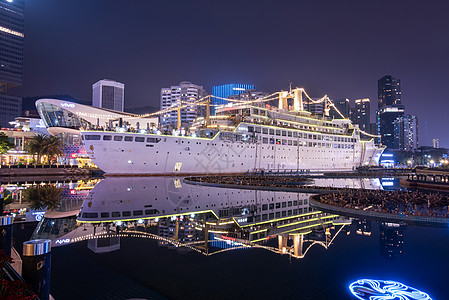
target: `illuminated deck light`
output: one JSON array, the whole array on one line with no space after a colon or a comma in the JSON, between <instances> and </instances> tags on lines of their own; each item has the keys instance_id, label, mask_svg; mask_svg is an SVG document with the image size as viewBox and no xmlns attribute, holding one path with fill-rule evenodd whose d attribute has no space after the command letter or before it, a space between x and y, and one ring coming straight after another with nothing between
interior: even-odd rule
<instances>
[{"instance_id":1,"label":"illuminated deck light","mask_svg":"<svg viewBox=\"0 0 449 300\"><path fill-rule=\"evenodd\" d=\"M382 280L360 279L350 285L349 288L351 292L357 299L366 300L398 299L405 300L431 300L429 295L416 289L395 281L386 280Z\"/></svg>"}]
</instances>

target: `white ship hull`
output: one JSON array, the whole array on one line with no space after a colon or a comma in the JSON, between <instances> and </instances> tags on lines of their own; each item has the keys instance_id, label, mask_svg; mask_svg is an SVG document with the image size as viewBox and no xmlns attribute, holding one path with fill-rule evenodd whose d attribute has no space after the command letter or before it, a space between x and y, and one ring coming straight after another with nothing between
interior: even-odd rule
<instances>
[{"instance_id":1,"label":"white ship hull","mask_svg":"<svg viewBox=\"0 0 449 300\"><path fill-rule=\"evenodd\" d=\"M373 141L365 142L360 141L333 143L323 143L323 147L311 146L318 143L311 143L308 139L294 138L288 138L298 142L296 146L287 144L283 145L256 143L233 142L220 139L218 134L212 139L175 136L128 133L88 131L82 133L87 154L98 167L108 174L126 175L151 174L177 175L198 174L223 174L252 172L256 170L299 170L322 171L351 171L361 166L366 166L377 162L384 148L375 148ZM121 142L114 140L116 136L122 138ZM159 142L148 142L149 138Z\"/></svg>"}]
</instances>

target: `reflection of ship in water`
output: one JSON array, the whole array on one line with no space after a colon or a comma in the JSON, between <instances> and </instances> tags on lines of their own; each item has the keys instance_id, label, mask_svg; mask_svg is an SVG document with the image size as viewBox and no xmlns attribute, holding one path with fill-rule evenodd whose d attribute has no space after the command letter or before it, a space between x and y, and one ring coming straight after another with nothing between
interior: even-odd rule
<instances>
[{"instance_id":1,"label":"reflection of ship in water","mask_svg":"<svg viewBox=\"0 0 449 300\"><path fill-rule=\"evenodd\" d=\"M53 247L91 239L117 237L127 237L148 238L157 240L159 245L174 248L180 251L192 250L208 255L234 249L262 248L279 253L286 253L296 257L303 257L311 246L317 244L327 248L334 238L349 221L345 218L315 210L308 205L309 194L304 194L274 191L244 190L189 185L176 178L119 178L109 177L99 183L88 195L82 206L77 219L79 226L72 231L53 240ZM281 241L280 247L276 241Z\"/></svg>"},{"instance_id":2,"label":"reflection of ship in water","mask_svg":"<svg viewBox=\"0 0 449 300\"><path fill-rule=\"evenodd\" d=\"M401 224L391 223L381 223L379 228L380 232L380 254L386 258L395 258L403 253L404 243L404 233L406 226Z\"/></svg>"}]
</instances>

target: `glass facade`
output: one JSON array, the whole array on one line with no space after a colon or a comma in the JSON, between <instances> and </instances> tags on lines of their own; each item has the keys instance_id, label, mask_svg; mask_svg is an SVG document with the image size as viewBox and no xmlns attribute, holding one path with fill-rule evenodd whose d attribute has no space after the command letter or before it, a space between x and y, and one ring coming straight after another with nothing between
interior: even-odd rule
<instances>
[{"instance_id":1,"label":"glass facade","mask_svg":"<svg viewBox=\"0 0 449 300\"><path fill-rule=\"evenodd\" d=\"M9 88L19 86L23 84L24 41L24 0L16 0L12 1L1 1L0 4L0 127L11 127L9 122L14 120L14 118L22 114L22 98L6 94Z\"/></svg>"},{"instance_id":2,"label":"glass facade","mask_svg":"<svg viewBox=\"0 0 449 300\"><path fill-rule=\"evenodd\" d=\"M213 87L213 90L212 95L214 96L212 99L211 104L215 105L219 105L226 104L229 102L227 100L219 99L222 98L229 98L229 96L233 95L237 95L243 93L245 90L250 89L255 89L254 85L245 84L241 84L231 83L233 84L228 84L216 86ZM215 115L215 108L216 107L212 106L212 110L214 115ZM216 98L216 97L220 97L220 98Z\"/></svg>"},{"instance_id":3,"label":"glass facade","mask_svg":"<svg viewBox=\"0 0 449 300\"><path fill-rule=\"evenodd\" d=\"M67 110L55 105L47 103L37 103L37 109L44 122L47 127L62 127L74 129L78 129L81 127L88 128L92 126L92 124L85 120L79 117L73 113Z\"/></svg>"},{"instance_id":4,"label":"glass facade","mask_svg":"<svg viewBox=\"0 0 449 300\"><path fill-rule=\"evenodd\" d=\"M13 1L1 1L0 4L0 81L2 92L6 92L7 88L22 85L23 81L24 41L24 0L15 0Z\"/></svg>"},{"instance_id":5,"label":"glass facade","mask_svg":"<svg viewBox=\"0 0 449 300\"><path fill-rule=\"evenodd\" d=\"M387 75L378 80L378 108L380 109L387 106L397 105L401 105L401 83L400 79L395 78L389 75Z\"/></svg>"},{"instance_id":6,"label":"glass facade","mask_svg":"<svg viewBox=\"0 0 449 300\"><path fill-rule=\"evenodd\" d=\"M0 125L2 128L7 127L11 127L10 123L9 122L14 120L17 116L21 115L22 107L22 98L20 97L13 96L4 94L0 94Z\"/></svg>"}]
</instances>

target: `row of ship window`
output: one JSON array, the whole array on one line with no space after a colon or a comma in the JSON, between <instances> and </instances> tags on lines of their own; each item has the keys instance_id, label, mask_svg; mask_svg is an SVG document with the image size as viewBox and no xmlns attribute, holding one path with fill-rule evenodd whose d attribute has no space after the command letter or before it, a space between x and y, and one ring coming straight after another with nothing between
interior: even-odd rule
<instances>
[{"instance_id":1,"label":"row of ship window","mask_svg":"<svg viewBox=\"0 0 449 300\"><path fill-rule=\"evenodd\" d=\"M356 139L351 137L329 136L322 135L318 134L310 134L297 132L295 131L277 130L269 128L263 128L251 126L248 126L248 132L260 133L265 134L280 136L296 137L301 138L305 138L317 140L333 141L342 142L352 142L350 143L356 142Z\"/></svg>"},{"instance_id":2,"label":"row of ship window","mask_svg":"<svg viewBox=\"0 0 449 300\"><path fill-rule=\"evenodd\" d=\"M309 211L314 211L312 210L314 209L305 207L305 208L294 209L292 210L283 211L272 213L267 214L257 215L253 217L248 217L247 220L248 223L255 222L270 220L276 218L291 216L297 215L299 214L306 213Z\"/></svg>"},{"instance_id":3,"label":"row of ship window","mask_svg":"<svg viewBox=\"0 0 449 300\"><path fill-rule=\"evenodd\" d=\"M253 114L256 115L266 116L267 112L267 111L260 109L253 109ZM338 125L336 124L334 124L326 122L323 124L321 124L323 126L334 127L338 127ZM319 121L311 120L310 119L310 124L319 125L321 125L320 124Z\"/></svg>"},{"instance_id":4,"label":"row of ship window","mask_svg":"<svg viewBox=\"0 0 449 300\"><path fill-rule=\"evenodd\" d=\"M141 210L129 211L118 212L120 211L115 212L111 212L111 214L108 212L101 212L100 215L101 218L118 217L123 217L140 216L147 215L153 215L158 213L160 212L156 209L146 209L145 211ZM94 212L89 213L85 212L82 215L82 217L87 219L92 218L98 218L98 213Z\"/></svg>"},{"instance_id":5,"label":"row of ship window","mask_svg":"<svg viewBox=\"0 0 449 300\"><path fill-rule=\"evenodd\" d=\"M269 138L262 138L262 143L265 144L293 146L312 147L334 148L337 149L354 149L354 144L339 144L316 142L305 142L294 140L290 140Z\"/></svg>"},{"instance_id":6,"label":"row of ship window","mask_svg":"<svg viewBox=\"0 0 449 300\"><path fill-rule=\"evenodd\" d=\"M283 208L287 207L296 206L298 205L298 200L294 200L296 201L281 202L277 203L265 204L262 205L262 210L264 211L269 209L271 210L276 208L277 209L282 207ZM303 205L303 200L299 200L299 205ZM307 199L305 199L304 202L304 204L307 204Z\"/></svg>"},{"instance_id":7,"label":"row of ship window","mask_svg":"<svg viewBox=\"0 0 449 300\"><path fill-rule=\"evenodd\" d=\"M127 142L133 142L131 141L140 142L146 142L144 137L123 136L117 135L112 136L110 135L104 135L103 138L104 141L110 141L112 140L117 141L121 141L123 140ZM81 137L84 140L100 140L102 136L98 135L86 135ZM147 143L156 143L160 142L161 139L159 138L148 137L146 140Z\"/></svg>"}]
</instances>

